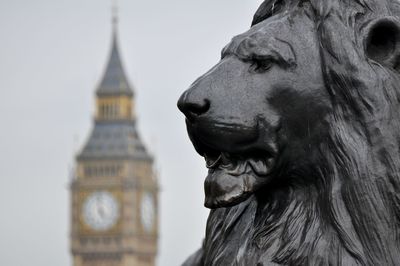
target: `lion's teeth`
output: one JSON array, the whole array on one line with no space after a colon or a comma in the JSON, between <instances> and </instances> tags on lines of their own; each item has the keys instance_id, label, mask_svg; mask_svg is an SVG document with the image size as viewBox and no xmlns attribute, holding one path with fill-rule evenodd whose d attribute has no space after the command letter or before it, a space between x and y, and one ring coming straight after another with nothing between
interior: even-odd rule
<instances>
[{"instance_id":1,"label":"lion's teeth","mask_svg":"<svg viewBox=\"0 0 400 266\"><path fill-rule=\"evenodd\" d=\"M242 162L237 162L234 168L228 170L227 173L228 173L234 176L239 176L245 173L247 164L246 163L245 161L240 161Z\"/></svg>"},{"instance_id":2,"label":"lion's teeth","mask_svg":"<svg viewBox=\"0 0 400 266\"><path fill-rule=\"evenodd\" d=\"M268 168L265 160L257 159L251 159L247 161L252 168L255 173L259 175L267 175L268 173Z\"/></svg>"},{"instance_id":3,"label":"lion's teeth","mask_svg":"<svg viewBox=\"0 0 400 266\"><path fill-rule=\"evenodd\" d=\"M213 168L218 164L221 159L221 153L216 159L212 158L210 158L210 157L206 155L204 156L206 163L206 167L209 168Z\"/></svg>"},{"instance_id":4,"label":"lion's teeth","mask_svg":"<svg viewBox=\"0 0 400 266\"><path fill-rule=\"evenodd\" d=\"M229 154L222 152L221 155L221 161L222 165L227 166L225 165L230 165L231 163L230 159L229 158Z\"/></svg>"},{"instance_id":5,"label":"lion's teeth","mask_svg":"<svg viewBox=\"0 0 400 266\"><path fill-rule=\"evenodd\" d=\"M210 169L217 169L215 168L223 169L228 173L232 175L237 176L242 174L248 171L254 171L257 175L264 176L268 174L270 169L274 166L272 166L274 160L270 159L265 160L252 158L245 160L237 160L238 158L233 157L229 154L225 152L221 152L218 157L208 154L203 154L206 162L206 167Z\"/></svg>"}]
</instances>

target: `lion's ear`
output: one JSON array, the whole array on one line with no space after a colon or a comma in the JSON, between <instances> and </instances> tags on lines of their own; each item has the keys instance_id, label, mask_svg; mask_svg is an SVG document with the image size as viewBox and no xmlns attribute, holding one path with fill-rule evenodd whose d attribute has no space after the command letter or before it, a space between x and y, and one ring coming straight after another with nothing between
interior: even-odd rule
<instances>
[{"instance_id":1,"label":"lion's ear","mask_svg":"<svg viewBox=\"0 0 400 266\"><path fill-rule=\"evenodd\" d=\"M371 59L379 63L390 67L397 68L399 64L400 48L400 25L398 21L390 17L386 17L375 20L367 27L367 31L365 39L365 43L366 55Z\"/></svg>"}]
</instances>

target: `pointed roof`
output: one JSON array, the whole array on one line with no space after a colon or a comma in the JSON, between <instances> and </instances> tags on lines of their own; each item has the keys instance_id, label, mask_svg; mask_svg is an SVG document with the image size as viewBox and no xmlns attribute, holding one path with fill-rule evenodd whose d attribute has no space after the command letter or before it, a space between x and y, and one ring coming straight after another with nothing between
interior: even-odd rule
<instances>
[{"instance_id":1,"label":"pointed roof","mask_svg":"<svg viewBox=\"0 0 400 266\"><path fill-rule=\"evenodd\" d=\"M126 119L124 120L95 120L94 128L81 151L77 156L77 160L91 160L108 159L106 160L122 159L143 160L152 161L153 159L146 149L138 133L135 119ZM116 12L114 9L113 18L113 28L112 47L108 63L103 77L96 92L97 96L124 95L133 96L133 91L130 86L123 68L117 43L117 19Z\"/></svg>"},{"instance_id":2,"label":"pointed roof","mask_svg":"<svg viewBox=\"0 0 400 266\"><path fill-rule=\"evenodd\" d=\"M89 137L80 153L77 156L78 160L119 159L125 159L142 160L153 161L152 157L146 149L139 135L134 121L102 121L104 122L97 121Z\"/></svg>"},{"instance_id":3,"label":"pointed roof","mask_svg":"<svg viewBox=\"0 0 400 266\"><path fill-rule=\"evenodd\" d=\"M133 96L133 91L130 86L127 78L120 58L120 54L118 49L117 36L115 27L114 26L111 52L109 58L107 66L102 79L98 88L97 89L96 94L99 96L124 95Z\"/></svg>"}]
</instances>

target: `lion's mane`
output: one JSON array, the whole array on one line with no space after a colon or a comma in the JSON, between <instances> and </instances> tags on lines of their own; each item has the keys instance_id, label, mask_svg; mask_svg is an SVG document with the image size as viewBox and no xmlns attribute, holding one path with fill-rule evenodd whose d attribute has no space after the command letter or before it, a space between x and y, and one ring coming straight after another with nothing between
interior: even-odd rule
<instances>
[{"instance_id":1,"label":"lion's mane","mask_svg":"<svg viewBox=\"0 0 400 266\"><path fill-rule=\"evenodd\" d=\"M290 183L279 183L259 191L245 202L233 207L212 210L208 219L206 237L201 250L191 258L190 263L204 265L257 265L261 262L270 265L400 265L400 150L400 80L398 72L365 58L363 39L360 35L366 22L382 15L400 17L398 1L348 0L310 0L317 26L325 87L329 93L333 111L326 119L330 134L310 155L309 164L304 166L301 171L293 171ZM274 1L266 1L256 14L253 25L267 18L269 7Z\"/></svg>"}]
</instances>

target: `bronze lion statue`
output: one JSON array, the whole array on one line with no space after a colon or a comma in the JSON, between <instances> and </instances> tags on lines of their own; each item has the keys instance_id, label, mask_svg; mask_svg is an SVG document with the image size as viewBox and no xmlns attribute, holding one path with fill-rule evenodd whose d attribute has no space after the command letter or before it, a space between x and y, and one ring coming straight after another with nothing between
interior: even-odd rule
<instances>
[{"instance_id":1,"label":"bronze lion statue","mask_svg":"<svg viewBox=\"0 0 400 266\"><path fill-rule=\"evenodd\" d=\"M211 209L207 223L206 235L201 249L186 261L184 265L344 265L400 265L400 14L400 6L398 0L267 0L260 6L248 31L235 37L223 50L221 61L199 79L179 98L178 107L185 114L188 134L197 152L205 158L208 174L205 180L205 206Z\"/></svg>"}]
</instances>

